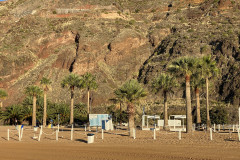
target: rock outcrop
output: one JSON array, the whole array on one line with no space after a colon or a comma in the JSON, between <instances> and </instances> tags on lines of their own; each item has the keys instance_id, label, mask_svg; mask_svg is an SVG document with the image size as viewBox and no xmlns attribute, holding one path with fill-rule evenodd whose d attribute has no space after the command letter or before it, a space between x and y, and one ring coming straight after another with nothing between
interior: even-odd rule
<instances>
[{"instance_id":1,"label":"rock outcrop","mask_svg":"<svg viewBox=\"0 0 240 160\"><path fill-rule=\"evenodd\" d=\"M27 0L15 0L7 2L0 2L0 46L0 87L8 91L9 97L3 104L8 105L24 100L24 88L31 84L38 84L43 76L49 77L53 82L52 86L53 90L49 95L50 100L58 102L69 102L69 92L61 88L60 84L63 77L71 72L81 75L87 72L91 72L96 75L99 85L98 90L93 92L91 102L95 105L107 103L112 96L114 90L127 80L133 78L137 78L147 86L156 75L165 70L167 65L175 58L187 55L201 55L212 54L215 58L221 71L220 75L214 82L214 90L211 94L213 99L226 101L235 104L239 104L240 54L239 5L239 1L221 0L211 0L207 1L199 0L186 0L176 1L164 0L160 2L154 1L118 1L114 3L110 0L101 1L77 0L46 2ZM76 90L76 102L82 101L86 102L85 92ZM78 9L78 12L64 13L56 12L60 9ZM179 91L177 97L183 96Z\"/></svg>"}]
</instances>

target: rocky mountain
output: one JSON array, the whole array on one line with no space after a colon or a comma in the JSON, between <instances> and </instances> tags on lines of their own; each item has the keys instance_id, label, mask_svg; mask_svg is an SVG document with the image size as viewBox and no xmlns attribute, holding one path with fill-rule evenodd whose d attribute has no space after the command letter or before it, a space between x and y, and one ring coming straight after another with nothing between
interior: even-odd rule
<instances>
[{"instance_id":1,"label":"rocky mountain","mask_svg":"<svg viewBox=\"0 0 240 160\"><path fill-rule=\"evenodd\" d=\"M48 95L53 102L68 102L71 94L65 89L61 88L60 83L64 76L71 72L82 75L88 71L96 75L99 86L98 90L92 93L91 103L98 105L109 102L114 90L127 80L133 78L137 78L147 86L157 74L165 70L167 66L174 58L187 55L193 55L197 56L211 54L216 60L221 71L220 76L214 81L212 99L221 100L239 105L240 67L240 0L232 0L142 0L52 0L48 1L38 0L7 0L0 3L0 87L8 91L9 97L3 104L8 105L24 100L24 87L33 84L38 84L44 75L53 81L52 92ZM77 101L86 102L86 95L84 91L76 91Z\"/></svg>"}]
</instances>

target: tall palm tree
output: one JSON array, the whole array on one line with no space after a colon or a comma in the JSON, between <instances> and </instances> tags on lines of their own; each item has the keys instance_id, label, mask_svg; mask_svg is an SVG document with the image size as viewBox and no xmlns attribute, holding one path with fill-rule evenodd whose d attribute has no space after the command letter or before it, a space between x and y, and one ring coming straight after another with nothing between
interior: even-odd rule
<instances>
[{"instance_id":1,"label":"tall palm tree","mask_svg":"<svg viewBox=\"0 0 240 160\"><path fill-rule=\"evenodd\" d=\"M0 107L2 108L3 107L2 100L6 98L8 95L6 91L2 89L0 89Z\"/></svg>"},{"instance_id":2,"label":"tall palm tree","mask_svg":"<svg viewBox=\"0 0 240 160\"><path fill-rule=\"evenodd\" d=\"M135 125L134 121L135 113L135 107L134 103L138 101L140 99L146 96L147 94L147 93L138 82L137 80L129 80L118 89L114 91L115 96L121 98L127 103L128 117L129 126L130 136L133 137L133 130Z\"/></svg>"},{"instance_id":3,"label":"tall palm tree","mask_svg":"<svg viewBox=\"0 0 240 160\"><path fill-rule=\"evenodd\" d=\"M44 128L46 126L47 112L47 92L48 92L50 88L50 84L52 83L50 79L44 77L41 79L41 83L44 93L44 105L43 120L43 124Z\"/></svg>"},{"instance_id":4,"label":"tall palm tree","mask_svg":"<svg viewBox=\"0 0 240 160\"><path fill-rule=\"evenodd\" d=\"M186 95L186 111L187 123L187 127L186 132L188 133L192 132L192 117L191 100L190 84L190 80L191 76L195 71L197 64L197 59L192 57L182 57L172 62L172 64L168 66L168 70L172 73L179 76L183 76L185 77L185 81L186 91L185 89Z\"/></svg>"},{"instance_id":5,"label":"tall palm tree","mask_svg":"<svg viewBox=\"0 0 240 160\"><path fill-rule=\"evenodd\" d=\"M201 64L202 70L202 74L205 79L206 83L206 107L207 123L207 129L209 129L211 124L211 122L209 112L209 88L208 90L209 83L209 79L213 77L218 75L219 71L219 69L217 67L216 61L212 59L211 55L206 55L208 56L203 56L202 59Z\"/></svg>"},{"instance_id":6,"label":"tall palm tree","mask_svg":"<svg viewBox=\"0 0 240 160\"><path fill-rule=\"evenodd\" d=\"M169 92L173 92L173 88L177 87L178 85L178 84L175 78L165 73L163 73L161 74L153 80L152 85L153 91L156 93L160 92L161 90L163 91L164 101L164 130L168 130L169 129L168 124L168 106L167 108L168 94Z\"/></svg>"},{"instance_id":7,"label":"tall palm tree","mask_svg":"<svg viewBox=\"0 0 240 160\"><path fill-rule=\"evenodd\" d=\"M29 96L33 97L33 109L32 122L32 126L36 126L36 106L37 96L41 95L42 94L42 90L37 86L31 85L32 86L28 86L25 90L25 94Z\"/></svg>"},{"instance_id":8,"label":"tall palm tree","mask_svg":"<svg viewBox=\"0 0 240 160\"><path fill-rule=\"evenodd\" d=\"M201 76L199 72L197 72L193 74L191 82L191 86L194 91L196 99L196 103L197 119L197 126L199 127L201 123L200 104L200 87L201 89L204 85L204 80L205 79L201 78Z\"/></svg>"},{"instance_id":9,"label":"tall palm tree","mask_svg":"<svg viewBox=\"0 0 240 160\"><path fill-rule=\"evenodd\" d=\"M83 75L83 78L84 88L88 89L87 90L88 100L87 104L88 110L87 109L89 115L90 113L90 90L98 89L97 88L98 86L96 81L96 77L92 75L93 74L87 72L87 73Z\"/></svg>"},{"instance_id":10,"label":"tall palm tree","mask_svg":"<svg viewBox=\"0 0 240 160\"><path fill-rule=\"evenodd\" d=\"M80 87L81 85L79 84L82 84L82 79L80 79L80 77L78 75L71 73L62 80L61 85L63 88L68 87L70 89L71 95L71 99L70 114L70 124L73 124L74 122L74 108L73 110L74 102L74 91L75 87Z\"/></svg>"}]
</instances>

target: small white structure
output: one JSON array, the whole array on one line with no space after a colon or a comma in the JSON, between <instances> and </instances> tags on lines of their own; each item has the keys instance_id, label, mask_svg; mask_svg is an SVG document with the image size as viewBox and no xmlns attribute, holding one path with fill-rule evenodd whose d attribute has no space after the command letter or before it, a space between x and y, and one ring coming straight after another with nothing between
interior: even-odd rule
<instances>
[{"instance_id":1,"label":"small white structure","mask_svg":"<svg viewBox=\"0 0 240 160\"><path fill-rule=\"evenodd\" d=\"M169 129L171 130L169 131L177 131L181 130L182 131L186 131L186 128L184 126L184 119L186 119L186 115L170 115L169 118L169 120L173 121L173 125L170 125L174 127ZM182 126L181 128L181 121L183 125ZM170 119L173 118L173 120Z\"/></svg>"},{"instance_id":2,"label":"small white structure","mask_svg":"<svg viewBox=\"0 0 240 160\"><path fill-rule=\"evenodd\" d=\"M156 115L143 115L142 118L142 130L151 130L151 128L149 128L149 121L148 123L149 119L153 119L154 120L154 124L153 129L154 127L157 131L158 130L161 128L156 128L157 124L155 120L160 120L160 116ZM146 125L145 121L146 119L147 123Z\"/></svg>"},{"instance_id":3,"label":"small white structure","mask_svg":"<svg viewBox=\"0 0 240 160\"><path fill-rule=\"evenodd\" d=\"M110 131L114 130L112 122L112 120L102 120L102 129L106 130L107 131L112 130Z\"/></svg>"},{"instance_id":4,"label":"small white structure","mask_svg":"<svg viewBox=\"0 0 240 160\"><path fill-rule=\"evenodd\" d=\"M177 127L175 126L180 127L181 125L181 120L168 120L168 126L171 127L175 127L173 126ZM158 126L159 126L163 127L164 125L164 120L158 120Z\"/></svg>"}]
</instances>

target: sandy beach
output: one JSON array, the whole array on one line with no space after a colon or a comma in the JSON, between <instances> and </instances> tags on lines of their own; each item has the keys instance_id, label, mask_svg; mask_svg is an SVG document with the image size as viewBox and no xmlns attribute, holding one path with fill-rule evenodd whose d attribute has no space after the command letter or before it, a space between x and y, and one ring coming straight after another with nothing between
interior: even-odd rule
<instances>
[{"instance_id":1,"label":"sandy beach","mask_svg":"<svg viewBox=\"0 0 240 160\"><path fill-rule=\"evenodd\" d=\"M0 159L5 160L52 160L63 160L67 159L72 160L79 159L96 160L100 159L109 160L136 159L140 160L149 159L159 159L164 160L171 159L240 159L240 142L238 141L237 132L229 133L229 131L222 131L218 133L213 133L213 139L211 142L209 132L199 131L195 131L191 134L182 133L182 137L180 141L178 138L178 132L174 132L156 131L156 140L153 139L153 131L148 131L136 130L136 140L127 136L127 130L122 129L106 132L104 134L104 139L102 139L102 134L100 129L97 133L95 129L85 132L83 128L75 128L72 142L70 139L71 135L70 128L61 128L58 137L58 141L56 141L56 134L55 129L44 128L43 133L39 143L38 139L33 139L33 136L38 137L40 131L34 132L31 127L25 127L21 141L18 140L18 132L14 126L2 126L0 129ZM87 133L91 133L95 134L95 142L91 144L87 144ZM7 129L11 129L9 142L7 139Z\"/></svg>"}]
</instances>

